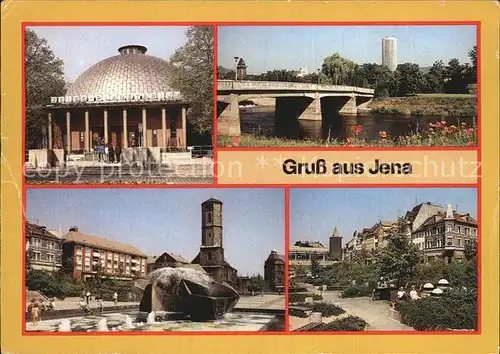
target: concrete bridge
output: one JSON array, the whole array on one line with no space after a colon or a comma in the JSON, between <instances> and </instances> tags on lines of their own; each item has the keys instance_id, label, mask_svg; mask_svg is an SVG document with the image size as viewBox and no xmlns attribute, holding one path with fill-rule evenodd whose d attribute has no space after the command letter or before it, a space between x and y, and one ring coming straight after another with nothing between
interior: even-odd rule
<instances>
[{"instance_id":1,"label":"concrete bridge","mask_svg":"<svg viewBox=\"0 0 500 354\"><path fill-rule=\"evenodd\" d=\"M224 135L237 136L241 135L239 108L239 103L243 101L263 97L276 98L275 113L276 120L289 119L303 121L322 121L324 116L343 114L356 114L359 107L366 107L375 94L373 89L350 86L314 84L307 83L252 81L219 80L217 90L218 133Z\"/></svg>"}]
</instances>

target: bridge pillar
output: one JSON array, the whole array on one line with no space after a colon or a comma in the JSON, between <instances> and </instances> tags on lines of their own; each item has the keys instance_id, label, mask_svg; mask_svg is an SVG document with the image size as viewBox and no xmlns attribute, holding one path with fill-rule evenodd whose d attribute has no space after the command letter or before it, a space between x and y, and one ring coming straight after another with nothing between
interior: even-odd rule
<instances>
[{"instance_id":1,"label":"bridge pillar","mask_svg":"<svg viewBox=\"0 0 500 354\"><path fill-rule=\"evenodd\" d=\"M229 98L229 102L217 102L218 124L218 134L232 136L240 136L241 134L240 119L238 99L238 95L232 94L228 96Z\"/></svg>"},{"instance_id":2,"label":"bridge pillar","mask_svg":"<svg viewBox=\"0 0 500 354\"><path fill-rule=\"evenodd\" d=\"M341 108L339 111L340 114L357 114L356 96L353 96L348 99L348 100Z\"/></svg>"}]
</instances>

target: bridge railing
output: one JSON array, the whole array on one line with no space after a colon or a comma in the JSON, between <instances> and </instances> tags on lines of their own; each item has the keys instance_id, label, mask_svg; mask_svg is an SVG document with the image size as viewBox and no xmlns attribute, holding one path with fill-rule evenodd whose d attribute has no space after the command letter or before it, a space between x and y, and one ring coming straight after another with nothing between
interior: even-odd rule
<instances>
[{"instance_id":1,"label":"bridge railing","mask_svg":"<svg viewBox=\"0 0 500 354\"><path fill-rule=\"evenodd\" d=\"M374 94L374 89L353 86L337 85L314 84L308 83L261 81L245 81L223 80L218 80L218 91L233 91L262 90L280 90L303 91L326 91L349 92L354 92L368 94Z\"/></svg>"}]
</instances>

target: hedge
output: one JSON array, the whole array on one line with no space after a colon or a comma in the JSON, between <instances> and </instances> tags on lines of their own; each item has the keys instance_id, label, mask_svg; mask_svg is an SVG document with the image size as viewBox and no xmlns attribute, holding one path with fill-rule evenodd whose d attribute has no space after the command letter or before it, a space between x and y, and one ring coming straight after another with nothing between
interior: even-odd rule
<instances>
[{"instance_id":1,"label":"hedge","mask_svg":"<svg viewBox=\"0 0 500 354\"><path fill-rule=\"evenodd\" d=\"M396 309L402 314L402 322L420 331L428 331L452 329L466 329L477 330L477 290L468 290L470 291L459 290L451 291L438 298L436 297L429 297L417 300L396 303Z\"/></svg>"},{"instance_id":2,"label":"hedge","mask_svg":"<svg viewBox=\"0 0 500 354\"><path fill-rule=\"evenodd\" d=\"M343 291L341 295L342 298L350 298L367 296L371 296L372 292L372 291L369 287L365 286L355 285L348 285Z\"/></svg>"}]
</instances>

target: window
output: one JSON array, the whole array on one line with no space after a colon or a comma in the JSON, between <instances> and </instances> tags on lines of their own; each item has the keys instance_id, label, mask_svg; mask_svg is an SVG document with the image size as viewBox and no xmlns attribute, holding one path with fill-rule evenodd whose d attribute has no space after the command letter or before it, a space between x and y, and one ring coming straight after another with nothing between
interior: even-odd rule
<instances>
[{"instance_id":1,"label":"window","mask_svg":"<svg viewBox=\"0 0 500 354\"><path fill-rule=\"evenodd\" d=\"M212 259L212 252L208 252L208 260L211 261Z\"/></svg>"},{"instance_id":2,"label":"window","mask_svg":"<svg viewBox=\"0 0 500 354\"><path fill-rule=\"evenodd\" d=\"M447 232L451 232L452 230L452 226L451 225L447 225L446 230Z\"/></svg>"},{"instance_id":3,"label":"window","mask_svg":"<svg viewBox=\"0 0 500 354\"><path fill-rule=\"evenodd\" d=\"M212 212L207 212L207 223L212 223Z\"/></svg>"},{"instance_id":4,"label":"window","mask_svg":"<svg viewBox=\"0 0 500 354\"><path fill-rule=\"evenodd\" d=\"M38 261L39 260L41 260L41 256L40 252L36 252L32 253L34 254L34 259Z\"/></svg>"}]
</instances>

